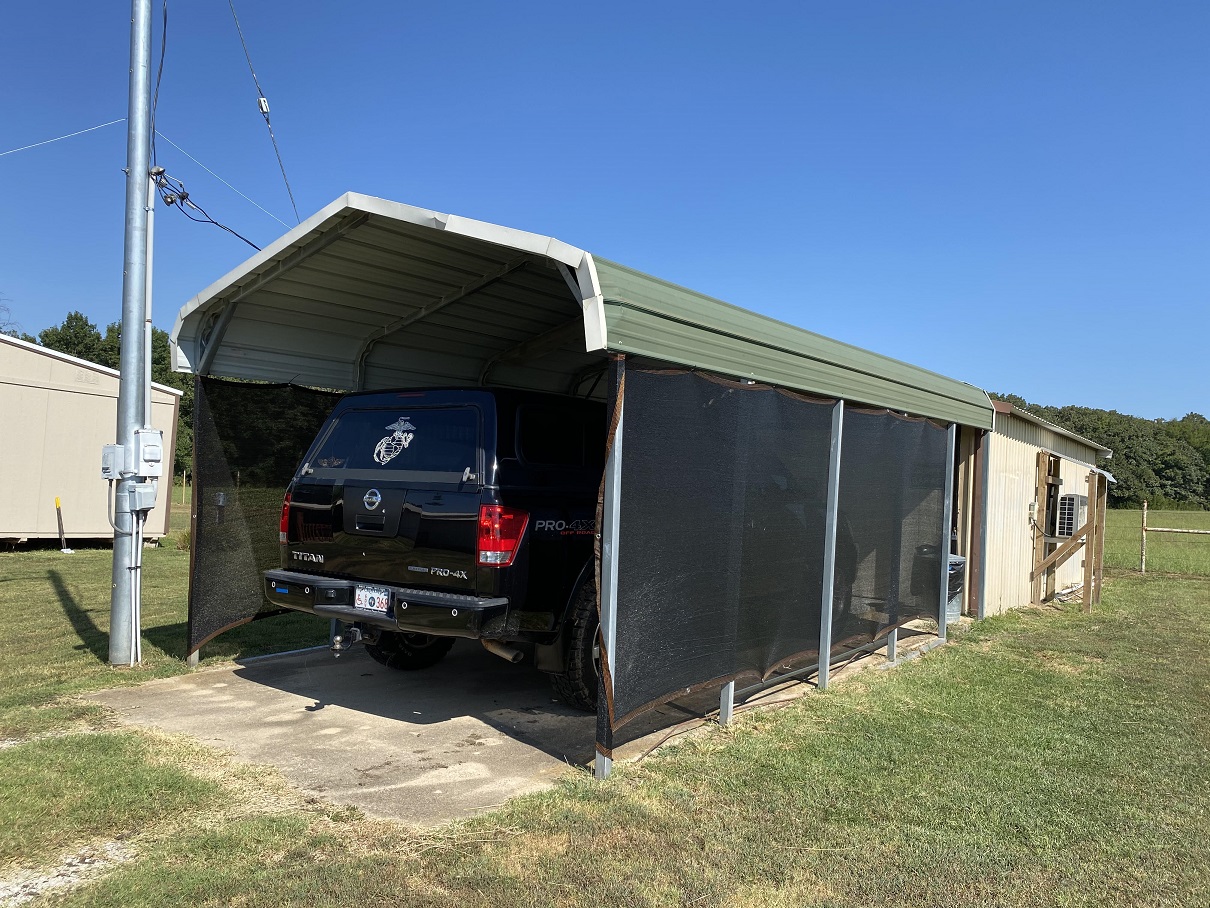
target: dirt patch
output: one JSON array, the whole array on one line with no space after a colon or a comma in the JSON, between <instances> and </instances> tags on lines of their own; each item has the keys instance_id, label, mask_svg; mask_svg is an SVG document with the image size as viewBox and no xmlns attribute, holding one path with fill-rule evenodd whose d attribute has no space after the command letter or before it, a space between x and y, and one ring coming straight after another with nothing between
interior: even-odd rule
<instances>
[{"instance_id":1,"label":"dirt patch","mask_svg":"<svg viewBox=\"0 0 1210 908\"><path fill-rule=\"evenodd\" d=\"M18 870L6 878L0 880L0 907L5 908L15 908L49 893L73 888L96 878L115 865L131 860L134 855L128 847L116 840L87 847L64 858L51 870Z\"/></svg>"}]
</instances>

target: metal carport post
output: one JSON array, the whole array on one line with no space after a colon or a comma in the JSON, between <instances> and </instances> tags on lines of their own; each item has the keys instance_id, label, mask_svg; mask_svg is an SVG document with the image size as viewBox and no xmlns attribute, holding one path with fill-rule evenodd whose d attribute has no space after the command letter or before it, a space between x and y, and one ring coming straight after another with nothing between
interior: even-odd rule
<instances>
[{"instance_id":1,"label":"metal carport post","mask_svg":"<svg viewBox=\"0 0 1210 908\"><path fill-rule=\"evenodd\" d=\"M940 643L945 643L947 639L947 617L948 607L949 561L952 550L952 525L956 442L957 436L957 424L952 422L948 425L947 436L946 472L944 488L942 545L941 550L941 586L938 619L938 638Z\"/></svg>"},{"instance_id":2,"label":"metal carport post","mask_svg":"<svg viewBox=\"0 0 1210 908\"><path fill-rule=\"evenodd\" d=\"M607 778L612 768L613 754L612 702L614 693L612 668L616 644L618 556L620 522L625 363L624 358L619 358L612 367L611 396L614 407L604 479L601 534L600 623L600 665L598 686L597 729L594 766L595 776L599 781Z\"/></svg>"},{"instance_id":3,"label":"metal carport post","mask_svg":"<svg viewBox=\"0 0 1210 908\"><path fill-rule=\"evenodd\" d=\"M845 400L836 400L833 408L827 494L827 506L824 551L824 567L820 623L819 654L817 676L817 689L826 691L829 681L835 572L835 553L838 518L839 492Z\"/></svg>"}]
</instances>

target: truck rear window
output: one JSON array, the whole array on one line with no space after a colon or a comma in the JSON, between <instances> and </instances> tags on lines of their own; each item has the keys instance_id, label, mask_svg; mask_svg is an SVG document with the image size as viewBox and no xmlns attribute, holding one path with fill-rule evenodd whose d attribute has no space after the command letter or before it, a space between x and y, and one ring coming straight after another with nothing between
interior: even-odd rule
<instances>
[{"instance_id":1,"label":"truck rear window","mask_svg":"<svg viewBox=\"0 0 1210 908\"><path fill-rule=\"evenodd\" d=\"M473 473L478 472L479 450L479 413L472 407L445 408L350 410L338 417L318 450L309 461L309 467L318 474L328 471L382 471L462 474L467 468Z\"/></svg>"}]
</instances>

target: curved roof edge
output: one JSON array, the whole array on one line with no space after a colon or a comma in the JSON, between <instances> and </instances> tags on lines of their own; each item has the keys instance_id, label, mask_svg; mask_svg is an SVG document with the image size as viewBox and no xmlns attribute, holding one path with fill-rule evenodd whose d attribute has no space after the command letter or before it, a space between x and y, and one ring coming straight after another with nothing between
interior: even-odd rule
<instances>
[{"instance_id":1,"label":"curved roof edge","mask_svg":"<svg viewBox=\"0 0 1210 908\"><path fill-rule=\"evenodd\" d=\"M355 192L347 192L304 221L189 300L179 311L171 333L172 364L175 371L196 372L201 356L201 332L191 330L190 316L213 303L239 295L245 287L271 277L276 268L283 272L291 267L290 259L317 240L344 232L366 216L372 215L442 231L549 258L567 266L577 274L585 301L586 332L589 327L587 306L594 300L591 290L591 259L585 251L553 238L460 216L442 213ZM589 350L603 346L603 337L588 335ZM597 319L601 333L604 328L603 320Z\"/></svg>"}]
</instances>

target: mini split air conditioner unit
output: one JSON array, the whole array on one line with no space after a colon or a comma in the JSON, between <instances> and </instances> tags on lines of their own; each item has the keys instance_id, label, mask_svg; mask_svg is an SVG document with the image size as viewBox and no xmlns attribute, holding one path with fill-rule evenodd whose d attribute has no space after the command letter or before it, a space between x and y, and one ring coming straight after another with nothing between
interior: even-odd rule
<instances>
[{"instance_id":1,"label":"mini split air conditioner unit","mask_svg":"<svg viewBox=\"0 0 1210 908\"><path fill-rule=\"evenodd\" d=\"M1087 497L1083 495L1067 494L1059 497L1055 537L1070 537L1083 526L1087 519Z\"/></svg>"}]
</instances>

